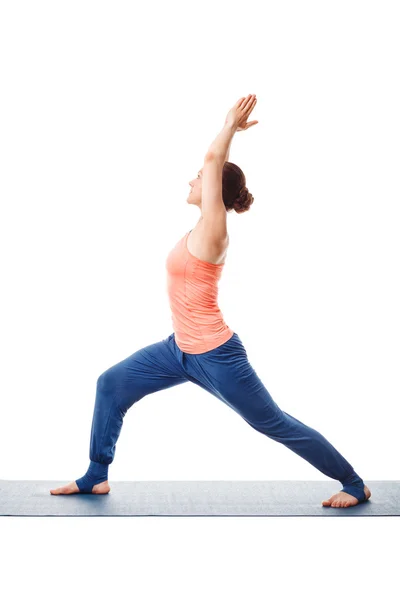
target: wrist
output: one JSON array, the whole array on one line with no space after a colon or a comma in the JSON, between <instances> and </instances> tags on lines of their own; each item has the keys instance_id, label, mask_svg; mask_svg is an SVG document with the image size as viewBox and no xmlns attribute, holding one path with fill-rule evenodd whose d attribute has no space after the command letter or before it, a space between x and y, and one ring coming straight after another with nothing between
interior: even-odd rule
<instances>
[{"instance_id":1,"label":"wrist","mask_svg":"<svg viewBox=\"0 0 400 600\"><path fill-rule=\"evenodd\" d=\"M224 129L226 129L234 134L236 131L238 127L238 125L233 123L229 122L226 121L224 125Z\"/></svg>"}]
</instances>

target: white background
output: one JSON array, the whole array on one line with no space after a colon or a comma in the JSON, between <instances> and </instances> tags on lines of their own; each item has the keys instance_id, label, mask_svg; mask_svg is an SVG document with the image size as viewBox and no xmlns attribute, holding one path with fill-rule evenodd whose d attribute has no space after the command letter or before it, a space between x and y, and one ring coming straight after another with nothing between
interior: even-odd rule
<instances>
[{"instance_id":1,"label":"white background","mask_svg":"<svg viewBox=\"0 0 400 600\"><path fill-rule=\"evenodd\" d=\"M3 2L0 12L1 83L0 142L2 219L0 233L2 253L0 479L43 479L66 483L83 475L89 463L89 438L98 375L134 352L173 333L166 289L165 259L170 249L200 218L199 208L187 204L189 181L195 177L231 106L241 97L256 92L258 101L250 118L260 122L233 138L229 160L242 167L255 202L246 214L228 214L230 245L220 284L219 304L228 325L241 336L251 363L276 402L284 410L320 431L350 462L365 481L398 479L399 333L399 164L400 152L399 18L397 2L247 2L187 3L81 2ZM326 477L291 451L249 427L235 412L199 387L188 383L143 398L127 412L108 480L124 480L311 479L327 481ZM251 575L259 555L247 556L251 565L236 581L232 573L245 557L236 552L228 559L233 543L252 545L276 532L277 547L297 527L300 538L314 530L314 548L330 553L326 537L338 535L335 561L367 544L366 520L348 519L188 519L201 533L214 569L223 556L227 572L216 570L215 594L241 597L247 593L278 592L286 569L299 569L296 590L309 583L296 560L267 554ZM205 560L204 548L189 527L160 520L122 520L31 519L32 532L50 521L62 537L66 526L72 550L84 538L95 544L99 526L110 529L107 544L119 544L118 528L140 528L143 542L151 535L172 536L179 550L188 543L193 560ZM191 589L197 570L191 562L192 577L168 573L175 595L202 597L210 592L208 579ZM163 582L147 580L140 597L149 598ZM22 531L28 520L1 520L0 527L16 528ZM218 526L226 547L218 550L209 536L218 537ZM163 553L158 560L150 552L153 570L166 565ZM95 589L93 578L87 590L114 594L116 587ZM384 521L369 527L383 537ZM346 546L351 521L356 542ZM304 547L289 546L295 557ZM271 567L277 578L266 584ZM362 587L364 599L375 590ZM332 590L320 589L326 599ZM169 555L173 540L164 549Z\"/></svg>"}]
</instances>

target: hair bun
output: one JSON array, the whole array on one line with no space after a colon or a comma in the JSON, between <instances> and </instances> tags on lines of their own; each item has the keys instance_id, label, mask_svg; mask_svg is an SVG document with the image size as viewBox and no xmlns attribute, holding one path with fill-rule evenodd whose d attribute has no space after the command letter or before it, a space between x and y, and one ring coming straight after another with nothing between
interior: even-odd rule
<instances>
[{"instance_id":1,"label":"hair bun","mask_svg":"<svg viewBox=\"0 0 400 600\"><path fill-rule=\"evenodd\" d=\"M243 201L246 199L248 192L248 188L245 186L244 186L241 191L239 197L240 200Z\"/></svg>"},{"instance_id":2,"label":"hair bun","mask_svg":"<svg viewBox=\"0 0 400 600\"><path fill-rule=\"evenodd\" d=\"M254 200L253 196L249 192L249 191L246 185L240 191L239 196L234 204L234 208L237 213L241 213L249 210L250 206Z\"/></svg>"}]
</instances>

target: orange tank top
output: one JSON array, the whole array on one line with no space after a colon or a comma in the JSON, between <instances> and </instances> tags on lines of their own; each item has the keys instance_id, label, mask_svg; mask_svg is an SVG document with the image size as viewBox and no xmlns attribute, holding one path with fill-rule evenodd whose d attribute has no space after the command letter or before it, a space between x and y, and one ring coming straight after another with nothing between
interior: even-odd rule
<instances>
[{"instance_id":1,"label":"orange tank top","mask_svg":"<svg viewBox=\"0 0 400 600\"><path fill-rule=\"evenodd\" d=\"M223 316L218 306L218 284L225 262L218 265L194 257L187 248L187 239L192 229L181 239L169 253L166 261L167 275L167 288L170 306L172 313L172 322L175 335L175 341L180 350L189 354L200 354L211 350L221 345L230 339L235 332L224 322Z\"/></svg>"}]
</instances>

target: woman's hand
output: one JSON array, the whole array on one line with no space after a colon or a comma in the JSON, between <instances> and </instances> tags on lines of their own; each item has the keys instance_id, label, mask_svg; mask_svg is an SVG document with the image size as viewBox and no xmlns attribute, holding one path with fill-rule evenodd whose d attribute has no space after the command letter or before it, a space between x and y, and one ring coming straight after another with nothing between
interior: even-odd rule
<instances>
[{"instance_id":1,"label":"woman's hand","mask_svg":"<svg viewBox=\"0 0 400 600\"><path fill-rule=\"evenodd\" d=\"M257 124L259 122L257 120L249 122L247 120L250 114L254 108L257 101L255 94L250 94L246 97L243 97L239 99L237 103L231 108L227 115L225 123L236 128L236 131L241 131L246 130L253 125Z\"/></svg>"}]
</instances>

